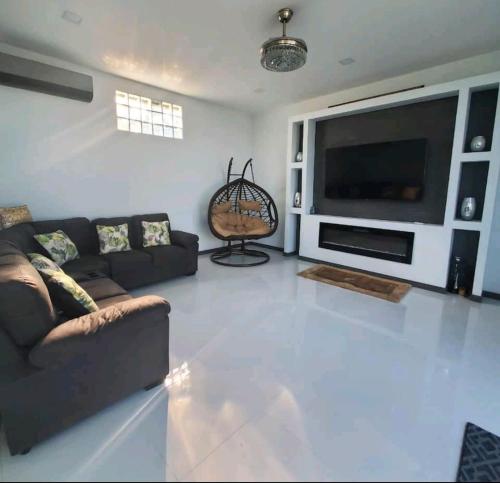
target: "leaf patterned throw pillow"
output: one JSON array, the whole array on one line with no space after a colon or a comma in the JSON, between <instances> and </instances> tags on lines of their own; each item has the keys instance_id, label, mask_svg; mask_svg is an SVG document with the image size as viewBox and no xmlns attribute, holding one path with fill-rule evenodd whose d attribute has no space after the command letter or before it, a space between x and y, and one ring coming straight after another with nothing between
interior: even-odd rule
<instances>
[{"instance_id":1,"label":"leaf patterned throw pillow","mask_svg":"<svg viewBox=\"0 0 500 483\"><path fill-rule=\"evenodd\" d=\"M60 266L61 266L68 262L79 258L79 253L77 247L71 240L61 229L53 233L33 235L38 242L49 254L54 261Z\"/></svg>"},{"instance_id":2,"label":"leaf patterned throw pillow","mask_svg":"<svg viewBox=\"0 0 500 483\"><path fill-rule=\"evenodd\" d=\"M100 253L101 255L110 253L119 252L131 251L128 229L128 223L116 226L107 226L97 225L96 227L99 239L100 247Z\"/></svg>"},{"instance_id":3,"label":"leaf patterned throw pillow","mask_svg":"<svg viewBox=\"0 0 500 483\"><path fill-rule=\"evenodd\" d=\"M80 317L99 310L98 306L90 296L73 278L61 271L44 272L45 281L52 299L56 306L63 311L64 314L72 318Z\"/></svg>"},{"instance_id":4,"label":"leaf patterned throw pillow","mask_svg":"<svg viewBox=\"0 0 500 483\"><path fill-rule=\"evenodd\" d=\"M143 246L145 247L164 246L171 245L170 235L169 228L169 221L157 222L150 222L142 221L143 233Z\"/></svg>"},{"instance_id":5,"label":"leaf patterned throw pillow","mask_svg":"<svg viewBox=\"0 0 500 483\"><path fill-rule=\"evenodd\" d=\"M28 256L30 259L32 264L39 272L47 274L50 272L59 271L63 270L52 260L48 258L43 255L36 253L29 253Z\"/></svg>"}]
</instances>

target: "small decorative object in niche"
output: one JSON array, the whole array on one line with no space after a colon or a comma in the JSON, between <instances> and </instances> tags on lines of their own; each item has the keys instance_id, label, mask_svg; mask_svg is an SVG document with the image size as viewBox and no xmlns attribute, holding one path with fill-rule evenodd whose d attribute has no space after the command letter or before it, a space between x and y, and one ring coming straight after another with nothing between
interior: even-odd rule
<instances>
[{"instance_id":1,"label":"small decorative object in niche","mask_svg":"<svg viewBox=\"0 0 500 483\"><path fill-rule=\"evenodd\" d=\"M298 162L302 162L303 160L303 153L300 151L299 151L296 156L295 161Z\"/></svg>"},{"instance_id":2,"label":"small decorative object in niche","mask_svg":"<svg viewBox=\"0 0 500 483\"><path fill-rule=\"evenodd\" d=\"M460 289L463 288L464 277L465 273L465 268L464 263L461 257L455 255L453 262L452 268L450 276L450 291L453 293L459 293Z\"/></svg>"},{"instance_id":3,"label":"small decorative object in niche","mask_svg":"<svg viewBox=\"0 0 500 483\"><path fill-rule=\"evenodd\" d=\"M480 152L484 150L486 146L486 140L484 136L477 136L472 139L470 147L473 152Z\"/></svg>"},{"instance_id":4,"label":"small decorative object in niche","mask_svg":"<svg viewBox=\"0 0 500 483\"><path fill-rule=\"evenodd\" d=\"M300 192L296 192L294 198L294 207L299 208L301 207L301 194Z\"/></svg>"},{"instance_id":5,"label":"small decorative object in niche","mask_svg":"<svg viewBox=\"0 0 500 483\"><path fill-rule=\"evenodd\" d=\"M473 197L466 197L463 201L461 207L461 213L462 219L468 221L473 220L476 212L477 202L476 204L476 199Z\"/></svg>"}]
</instances>

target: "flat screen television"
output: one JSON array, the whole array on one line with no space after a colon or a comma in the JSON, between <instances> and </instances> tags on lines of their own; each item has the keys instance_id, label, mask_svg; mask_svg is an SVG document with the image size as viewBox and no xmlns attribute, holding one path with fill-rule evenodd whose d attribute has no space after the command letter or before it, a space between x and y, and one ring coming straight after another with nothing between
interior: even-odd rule
<instances>
[{"instance_id":1,"label":"flat screen television","mask_svg":"<svg viewBox=\"0 0 500 483\"><path fill-rule=\"evenodd\" d=\"M405 201L417 201L422 199L424 191L425 176L427 153L427 139L412 139L387 142L330 148L326 151L325 174L325 197L332 199L400 200Z\"/></svg>"}]
</instances>

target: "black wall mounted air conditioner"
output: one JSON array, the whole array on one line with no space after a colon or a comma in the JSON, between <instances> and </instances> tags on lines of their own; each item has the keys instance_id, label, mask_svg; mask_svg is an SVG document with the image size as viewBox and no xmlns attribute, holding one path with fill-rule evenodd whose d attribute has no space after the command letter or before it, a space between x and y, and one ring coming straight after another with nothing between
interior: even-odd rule
<instances>
[{"instance_id":1,"label":"black wall mounted air conditioner","mask_svg":"<svg viewBox=\"0 0 500 483\"><path fill-rule=\"evenodd\" d=\"M91 102L93 98L93 80L91 76L86 75L11 55L0 52L0 84L11 87L24 89L61 97L68 98L84 102Z\"/></svg>"}]
</instances>

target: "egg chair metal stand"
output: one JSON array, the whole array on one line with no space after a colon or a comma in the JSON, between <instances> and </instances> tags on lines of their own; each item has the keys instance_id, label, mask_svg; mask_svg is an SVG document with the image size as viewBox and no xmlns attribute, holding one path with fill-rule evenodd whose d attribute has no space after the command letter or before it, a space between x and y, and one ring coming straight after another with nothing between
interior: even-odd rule
<instances>
[{"instance_id":1,"label":"egg chair metal stand","mask_svg":"<svg viewBox=\"0 0 500 483\"><path fill-rule=\"evenodd\" d=\"M272 235L276 232L278 225L278 215L275 203L267 191L255 183L252 160L248 160L241 174L232 174L233 158L230 159L226 184L217 191L210 200L208 211L208 224L213 235L227 244L212 254L211 259L215 264L234 267L248 267L266 264L270 258L268 254L260 250L251 249L247 248L247 242L261 239ZM250 169L252 181L245 178Z\"/></svg>"}]
</instances>

